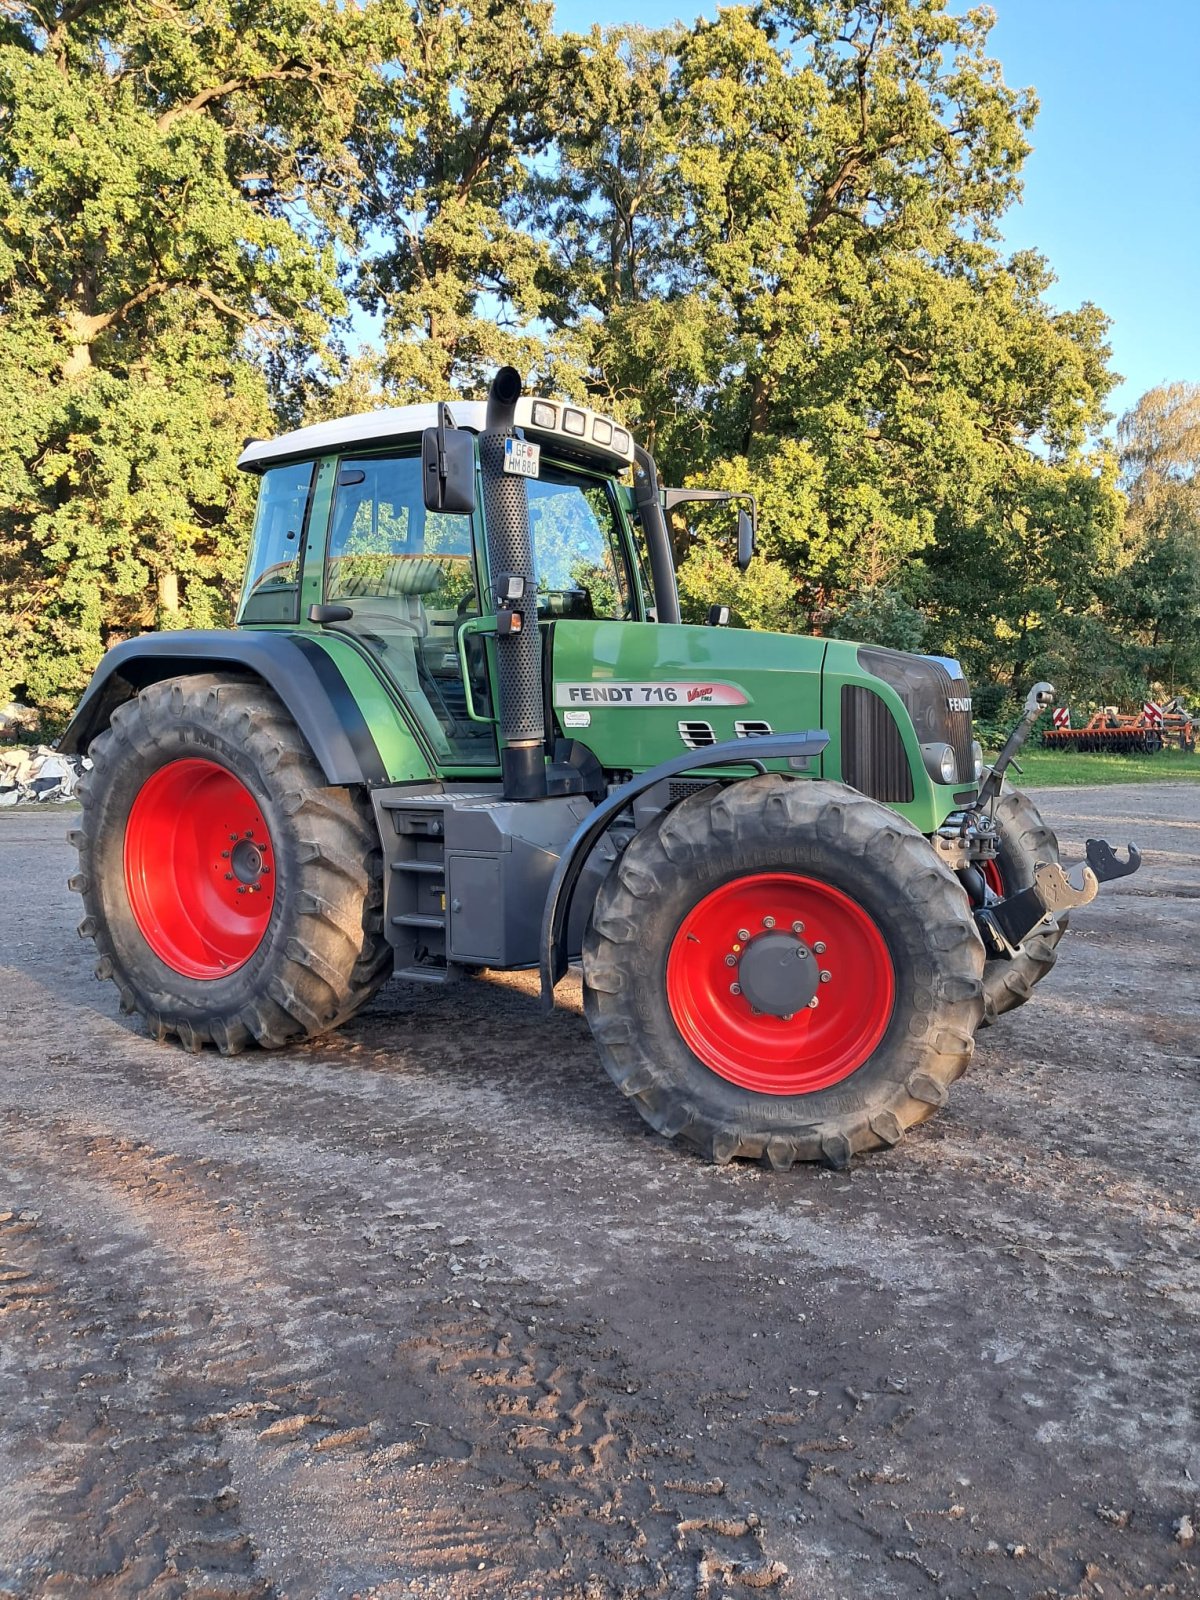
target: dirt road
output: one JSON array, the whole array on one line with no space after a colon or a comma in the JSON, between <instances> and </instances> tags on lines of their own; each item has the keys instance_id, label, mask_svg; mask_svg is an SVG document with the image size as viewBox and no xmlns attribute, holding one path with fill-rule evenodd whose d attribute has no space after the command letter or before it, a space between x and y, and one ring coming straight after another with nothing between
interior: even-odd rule
<instances>
[{"instance_id":1,"label":"dirt road","mask_svg":"<svg viewBox=\"0 0 1200 1600\"><path fill-rule=\"evenodd\" d=\"M1096 831L1146 847L1146 868L1081 912L1038 1001L980 1036L974 1066L937 1119L849 1173L706 1167L651 1135L602 1077L577 1004L544 1023L530 977L478 980L450 994L392 987L341 1037L282 1055L192 1056L141 1037L78 941L62 810L0 817L0 1596L386 1597L691 1597L1091 1596L1200 1594L1200 1540L1188 1547L1185 1517L1200 1529L1200 1191L1194 1167L1200 1120L1200 787L1160 785L1044 793L1041 801L1071 848Z\"/></svg>"}]
</instances>

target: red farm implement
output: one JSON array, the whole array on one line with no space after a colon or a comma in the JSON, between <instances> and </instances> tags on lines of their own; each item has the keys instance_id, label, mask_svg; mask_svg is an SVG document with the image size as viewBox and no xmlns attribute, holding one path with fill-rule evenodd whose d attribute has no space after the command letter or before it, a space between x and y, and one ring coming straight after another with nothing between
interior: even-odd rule
<instances>
[{"instance_id":1,"label":"red farm implement","mask_svg":"<svg viewBox=\"0 0 1200 1600\"><path fill-rule=\"evenodd\" d=\"M1071 751L1154 754L1172 743L1187 751L1195 750L1195 721L1177 696L1165 707L1148 700L1138 714L1122 714L1114 707L1107 707L1093 714L1085 725L1077 728L1070 725L1069 714L1063 707L1054 711L1053 726L1042 733L1043 748Z\"/></svg>"}]
</instances>

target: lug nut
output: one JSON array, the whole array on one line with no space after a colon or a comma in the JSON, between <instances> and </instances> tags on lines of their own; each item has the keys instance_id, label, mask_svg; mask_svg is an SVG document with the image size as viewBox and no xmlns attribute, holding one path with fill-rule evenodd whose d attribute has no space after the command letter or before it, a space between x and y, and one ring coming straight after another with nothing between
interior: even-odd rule
<instances>
[{"instance_id":1,"label":"lug nut","mask_svg":"<svg viewBox=\"0 0 1200 1600\"><path fill-rule=\"evenodd\" d=\"M794 921L791 926L793 933L798 935L803 933L805 930L805 924L801 921Z\"/></svg>"},{"instance_id":2,"label":"lug nut","mask_svg":"<svg viewBox=\"0 0 1200 1600\"><path fill-rule=\"evenodd\" d=\"M732 967L736 966L737 962L736 956L732 954L728 954L725 958L725 963L728 967Z\"/></svg>"},{"instance_id":3,"label":"lug nut","mask_svg":"<svg viewBox=\"0 0 1200 1600\"><path fill-rule=\"evenodd\" d=\"M832 975L830 971L826 970L822 970L819 975L819 981L822 983L826 983L830 981Z\"/></svg>"},{"instance_id":4,"label":"lug nut","mask_svg":"<svg viewBox=\"0 0 1200 1600\"><path fill-rule=\"evenodd\" d=\"M762 920L764 928L771 929L776 926L776 921L774 917L770 916L765 916Z\"/></svg>"},{"instance_id":5,"label":"lug nut","mask_svg":"<svg viewBox=\"0 0 1200 1600\"><path fill-rule=\"evenodd\" d=\"M738 940L744 942L748 940L750 936L748 929L738 929L737 936Z\"/></svg>"},{"instance_id":6,"label":"lug nut","mask_svg":"<svg viewBox=\"0 0 1200 1600\"><path fill-rule=\"evenodd\" d=\"M238 886L237 892L240 896L246 893L246 886Z\"/></svg>"},{"instance_id":7,"label":"lug nut","mask_svg":"<svg viewBox=\"0 0 1200 1600\"><path fill-rule=\"evenodd\" d=\"M808 1003L808 1009L816 1009L818 1005L818 1000L815 995Z\"/></svg>"},{"instance_id":8,"label":"lug nut","mask_svg":"<svg viewBox=\"0 0 1200 1600\"><path fill-rule=\"evenodd\" d=\"M230 859L231 852L227 850L221 852L222 859Z\"/></svg>"},{"instance_id":9,"label":"lug nut","mask_svg":"<svg viewBox=\"0 0 1200 1600\"><path fill-rule=\"evenodd\" d=\"M246 839L251 839L254 837L253 830L246 830L245 835Z\"/></svg>"},{"instance_id":10,"label":"lug nut","mask_svg":"<svg viewBox=\"0 0 1200 1600\"><path fill-rule=\"evenodd\" d=\"M229 835L230 841L235 843L238 842L239 835L235 833Z\"/></svg>"},{"instance_id":11,"label":"lug nut","mask_svg":"<svg viewBox=\"0 0 1200 1600\"><path fill-rule=\"evenodd\" d=\"M816 954L821 954L825 953L827 947L824 941L816 941L812 948Z\"/></svg>"},{"instance_id":12,"label":"lug nut","mask_svg":"<svg viewBox=\"0 0 1200 1600\"><path fill-rule=\"evenodd\" d=\"M739 995L743 992L740 983L735 982L730 985L730 993L733 995Z\"/></svg>"},{"instance_id":13,"label":"lug nut","mask_svg":"<svg viewBox=\"0 0 1200 1600\"><path fill-rule=\"evenodd\" d=\"M230 871L224 874L226 881L232 881L233 875Z\"/></svg>"},{"instance_id":14,"label":"lug nut","mask_svg":"<svg viewBox=\"0 0 1200 1600\"><path fill-rule=\"evenodd\" d=\"M782 1020L786 1022L793 1020L794 1016L794 1013L787 1013L782 1016Z\"/></svg>"}]
</instances>

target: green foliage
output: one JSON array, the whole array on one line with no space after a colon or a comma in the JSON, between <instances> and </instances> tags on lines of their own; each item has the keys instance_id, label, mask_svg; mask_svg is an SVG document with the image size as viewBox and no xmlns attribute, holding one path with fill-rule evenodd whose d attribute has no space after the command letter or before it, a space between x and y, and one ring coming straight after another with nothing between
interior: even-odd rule
<instances>
[{"instance_id":1,"label":"green foliage","mask_svg":"<svg viewBox=\"0 0 1200 1600\"><path fill-rule=\"evenodd\" d=\"M855 639L903 651L918 652L926 646L929 620L921 611L910 605L900 592L883 586L865 585L853 591L841 609L833 614L825 626L825 631L835 637Z\"/></svg>"},{"instance_id":2,"label":"green foliage","mask_svg":"<svg viewBox=\"0 0 1200 1600\"><path fill-rule=\"evenodd\" d=\"M901 648L959 653L1006 718L1032 679L1050 676L1064 698L1121 700L1200 687L1200 390L1182 384L1151 392L1119 426L1119 458L1103 432L1113 378L1101 311L1052 307L1053 273L1040 255L1002 249L999 221L1018 196L1037 102L988 55L989 10L952 11L945 0L805 0L718 9L715 20L657 30L628 26L556 36L550 0L403 0L162 1L13 1L0 14L0 374L9 401L0 431L0 618L9 639L0 687L62 717L107 643L138 629L227 622L250 520L247 487L234 468L243 437L393 401L478 392L497 363L511 360L538 384L615 411L656 454L665 481L752 491L760 504L760 558L738 574L729 508L674 519L681 597L691 619L724 602L745 626L857 636ZM614 609L620 598L595 561L561 549L554 568ZM379 350L349 355L351 308L375 318Z\"/></svg>"},{"instance_id":3,"label":"green foliage","mask_svg":"<svg viewBox=\"0 0 1200 1600\"><path fill-rule=\"evenodd\" d=\"M140 6L79 0L59 13L17 0L0 21L0 164L8 194L0 215L0 378L7 400L0 450L0 618L11 646L0 674L0 696L27 694L52 723L69 711L106 644L132 630L226 623L244 549L250 494L234 469L243 438L271 430L270 388L288 362L320 351L331 317L345 307L335 280L333 240L350 238L346 212L356 169L347 144L364 60L359 16L325 0L287 0L268 15L244 0Z\"/></svg>"}]
</instances>

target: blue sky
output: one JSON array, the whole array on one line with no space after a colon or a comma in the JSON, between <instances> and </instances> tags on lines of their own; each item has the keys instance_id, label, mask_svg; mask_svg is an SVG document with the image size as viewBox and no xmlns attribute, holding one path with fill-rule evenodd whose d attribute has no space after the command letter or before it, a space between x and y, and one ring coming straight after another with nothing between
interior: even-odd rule
<instances>
[{"instance_id":1,"label":"blue sky","mask_svg":"<svg viewBox=\"0 0 1200 1600\"><path fill-rule=\"evenodd\" d=\"M1031 0L990 0L998 18L989 44L1010 86L1035 88L1042 104L1025 173L1025 199L1006 218L1006 237L1012 248L1036 248L1047 257L1058 279L1048 297L1055 304L1070 308L1090 299L1112 317L1113 366L1126 379L1108 403L1118 415L1155 383L1178 380L1200 381L1200 2L1194 0ZM555 13L560 30L635 21L651 27L716 9L670 0L617 0L605 11L579 0L560 0ZM953 10L967 10L968 0L951 0Z\"/></svg>"}]
</instances>

